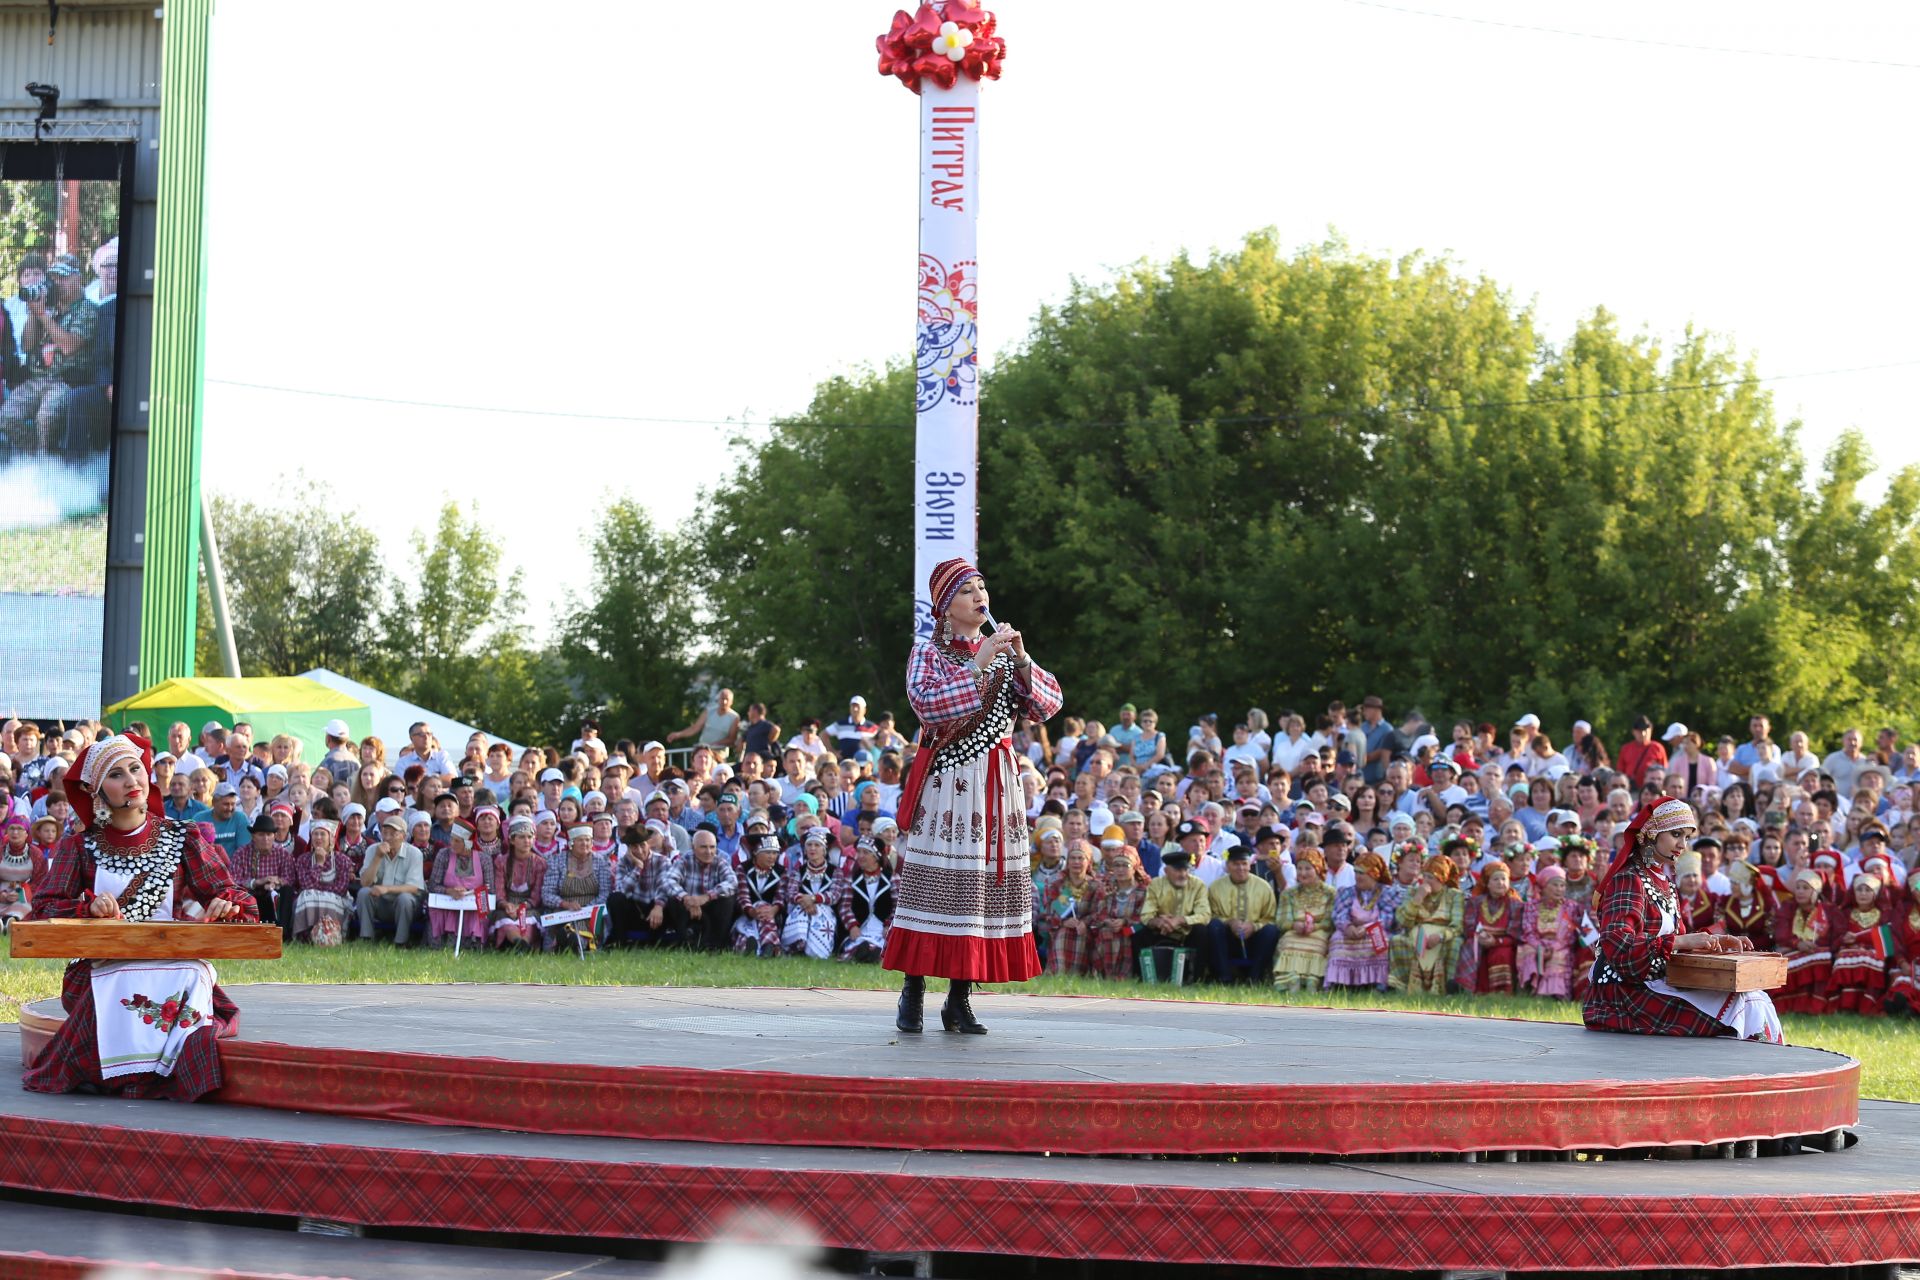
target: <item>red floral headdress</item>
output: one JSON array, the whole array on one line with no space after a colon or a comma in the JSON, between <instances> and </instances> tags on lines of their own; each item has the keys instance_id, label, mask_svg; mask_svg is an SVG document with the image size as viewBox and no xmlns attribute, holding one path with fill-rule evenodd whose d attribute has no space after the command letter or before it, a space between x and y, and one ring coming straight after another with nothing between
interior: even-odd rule
<instances>
[{"instance_id":1,"label":"red floral headdress","mask_svg":"<svg viewBox=\"0 0 1920 1280\"><path fill-rule=\"evenodd\" d=\"M153 765L151 742L136 735L127 734L86 745L78 754L64 781L65 794L83 830L91 830L95 825L94 791L84 781L90 755L119 744L131 744L136 750L149 779L147 790L147 807L151 817L164 818L164 800L151 782Z\"/></svg>"},{"instance_id":2,"label":"red floral headdress","mask_svg":"<svg viewBox=\"0 0 1920 1280\"><path fill-rule=\"evenodd\" d=\"M1663 831L1698 827L1692 809L1681 801L1669 798L1645 802L1630 821L1621 838L1620 846L1599 883L1598 890L1604 892L1610 880L1627 866L1637 850L1642 836L1656 835Z\"/></svg>"},{"instance_id":3,"label":"red floral headdress","mask_svg":"<svg viewBox=\"0 0 1920 1280\"><path fill-rule=\"evenodd\" d=\"M915 93L920 94L923 80L930 80L942 88L952 88L962 72L974 80L999 78L1006 49L1005 40L995 35L996 19L992 13L962 0L941 0L935 3L922 3L914 14L898 10L888 31L876 37L880 75L894 76Z\"/></svg>"}]
</instances>

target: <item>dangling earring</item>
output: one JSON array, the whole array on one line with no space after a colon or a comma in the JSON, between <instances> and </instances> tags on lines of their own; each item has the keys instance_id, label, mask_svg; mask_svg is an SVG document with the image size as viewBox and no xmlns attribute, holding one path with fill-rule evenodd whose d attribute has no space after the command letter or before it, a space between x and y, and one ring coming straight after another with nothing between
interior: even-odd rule
<instances>
[{"instance_id":1,"label":"dangling earring","mask_svg":"<svg viewBox=\"0 0 1920 1280\"><path fill-rule=\"evenodd\" d=\"M942 619L942 629L943 643L948 646L952 645L954 641L954 637L950 617Z\"/></svg>"}]
</instances>

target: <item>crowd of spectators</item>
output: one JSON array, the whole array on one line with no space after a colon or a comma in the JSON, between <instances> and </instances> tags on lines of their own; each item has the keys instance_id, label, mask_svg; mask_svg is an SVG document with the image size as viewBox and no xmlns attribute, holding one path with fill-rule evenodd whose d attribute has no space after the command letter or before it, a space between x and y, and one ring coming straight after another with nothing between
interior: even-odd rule
<instances>
[{"instance_id":1,"label":"crowd of spectators","mask_svg":"<svg viewBox=\"0 0 1920 1280\"><path fill-rule=\"evenodd\" d=\"M1441 734L1417 713L1392 722L1372 696L1353 713L1337 701L1313 717L1252 710L1225 729L1213 714L1170 736L1154 711L1123 704L1111 724L1069 716L1013 734L1032 837L1035 941L1050 972L1107 978L1581 998L1591 960L1594 885L1635 807L1653 797L1678 797L1697 811L1700 836L1678 865L1681 931L1738 932L1789 957L1789 984L1775 995L1786 1011L1913 1011L1920 917L1913 797L1920 780L1920 747L1883 728L1870 746L1851 728L1825 757L1797 730L1778 742L1766 715L1752 716L1744 741L1638 718L1613 750L1582 720L1559 746L1532 714L1507 728L1462 719ZM871 718L861 697L830 725L810 718L789 735L758 702L737 713L725 689L703 715L659 740L604 740L592 721L567 748L513 750L477 734L452 755L419 723L398 753L335 722L311 765L294 738L256 739L246 724L167 725L154 768L169 815L201 823L288 938L327 946L351 939L518 949L662 946L874 962L884 948L902 832L895 810L913 747L885 712ZM0 731L10 808L0 860L0 916L22 913L33 869L70 822L61 787L67 761L100 727L86 724L49 741L33 723L8 722ZM694 741L674 764L667 742Z\"/></svg>"}]
</instances>

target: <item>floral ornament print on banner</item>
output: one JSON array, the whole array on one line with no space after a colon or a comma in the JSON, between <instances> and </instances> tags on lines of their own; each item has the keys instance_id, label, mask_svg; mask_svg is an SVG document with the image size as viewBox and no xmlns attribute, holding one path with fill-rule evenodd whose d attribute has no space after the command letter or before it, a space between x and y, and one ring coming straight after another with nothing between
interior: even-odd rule
<instances>
[{"instance_id":1,"label":"floral ornament print on banner","mask_svg":"<svg viewBox=\"0 0 1920 1280\"><path fill-rule=\"evenodd\" d=\"M944 397L966 407L977 400L978 357L975 264L971 261L956 262L950 269L930 254L919 254L918 319L916 342L916 409L922 413L937 406Z\"/></svg>"},{"instance_id":2,"label":"floral ornament print on banner","mask_svg":"<svg viewBox=\"0 0 1920 1280\"><path fill-rule=\"evenodd\" d=\"M947 0L943 3L922 3L916 12L897 11L889 30L876 38L879 74L896 77L918 95L925 79L943 88L951 88L962 73L974 80L1000 78L1006 50L1005 40L994 34L997 21L993 13L957 0Z\"/></svg>"},{"instance_id":3,"label":"floral ornament print on banner","mask_svg":"<svg viewBox=\"0 0 1920 1280\"><path fill-rule=\"evenodd\" d=\"M121 1004L148 1025L154 1026L163 1032L171 1032L176 1027L191 1028L201 1021L202 1015L188 1003L191 993L183 989L159 1004L141 993L122 1000Z\"/></svg>"}]
</instances>

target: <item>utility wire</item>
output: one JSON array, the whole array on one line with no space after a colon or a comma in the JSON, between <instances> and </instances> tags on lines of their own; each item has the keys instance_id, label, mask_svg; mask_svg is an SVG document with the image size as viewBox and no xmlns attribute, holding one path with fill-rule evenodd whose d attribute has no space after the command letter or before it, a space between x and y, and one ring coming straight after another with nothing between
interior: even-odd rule
<instances>
[{"instance_id":1,"label":"utility wire","mask_svg":"<svg viewBox=\"0 0 1920 1280\"><path fill-rule=\"evenodd\" d=\"M1542 26L1424 9L1387 3L1382 0L1341 0L1346 4L1408 15L1501 28L1509 30L1682 50L1891 68L1920 70L1920 63L1914 63L1793 51L1727 47Z\"/></svg>"},{"instance_id":2,"label":"utility wire","mask_svg":"<svg viewBox=\"0 0 1920 1280\"><path fill-rule=\"evenodd\" d=\"M1618 400L1920 366L1920 358L1877 364L1793 373L1507 400L1470 402L1459 405L1387 405L1368 408L1338 408L1279 414L1215 415L1172 421L1154 418L1092 422L1065 421L1030 425L1033 429L1066 428L1112 430L1134 425L1267 425L1380 415L1462 414L1475 411L1513 409L1545 405ZM868 423L786 417L775 420L717 419L576 412L385 397L209 377L209 383L280 394L456 412L657 425L734 427L744 429L795 426L904 431L915 425L911 419Z\"/></svg>"}]
</instances>

